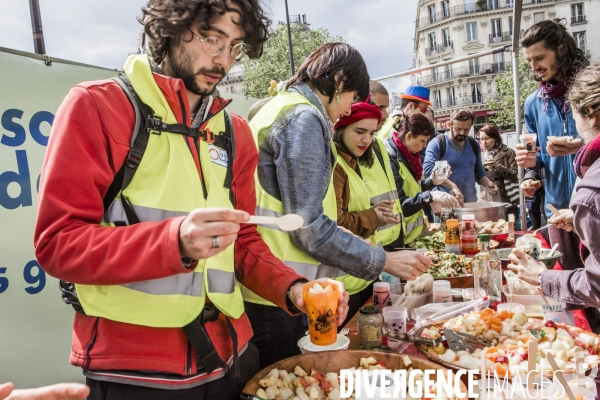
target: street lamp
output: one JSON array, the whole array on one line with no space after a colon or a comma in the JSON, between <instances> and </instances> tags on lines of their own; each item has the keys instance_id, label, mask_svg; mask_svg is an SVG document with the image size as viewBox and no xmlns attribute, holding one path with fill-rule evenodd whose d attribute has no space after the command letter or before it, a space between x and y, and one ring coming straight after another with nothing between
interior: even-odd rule
<instances>
[{"instance_id":1,"label":"street lamp","mask_svg":"<svg viewBox=\"0 0 600 400\"><path fill-rule=\"evenodd\" d=\"M291 75L293 76L295 73L294 59L293 52L291 36L290 21L289 13L288 8L288 4L287 0L285 0L286 15L287 21L287 29L288 39L289 53L290 65Z\"/></svg>"},{"instance_id":2,"label":"street lamp","mask_svg":"<svg viewBox=\"0 0 600 400\"><path fill-rule=\"evenodd\" d=\"M46 54L42 27L41 16L38 0L29 0L30 10L32 25L34 44L35 53L40 54Z\"/></svg>"}]
</instances>

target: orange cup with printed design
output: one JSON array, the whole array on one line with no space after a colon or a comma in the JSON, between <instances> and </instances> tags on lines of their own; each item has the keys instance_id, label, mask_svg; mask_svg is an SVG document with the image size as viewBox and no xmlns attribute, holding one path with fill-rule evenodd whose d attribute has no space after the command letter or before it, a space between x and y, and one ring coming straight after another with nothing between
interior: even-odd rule
<instances>
[{"instance_id":1,"label":"orange cup with printed design","mask_svg":"<svg viewBox=\"0 0 600 400\"><path fill-rule=\"evenodd\" d=\"M310 340L314 345L326 346L334 344L337 339L337 311L339 298L340 294L338 285L334 283L329 283L326 281L318 281L304 285L303 296L307 313Z\"/></svg>"}]
</instances>

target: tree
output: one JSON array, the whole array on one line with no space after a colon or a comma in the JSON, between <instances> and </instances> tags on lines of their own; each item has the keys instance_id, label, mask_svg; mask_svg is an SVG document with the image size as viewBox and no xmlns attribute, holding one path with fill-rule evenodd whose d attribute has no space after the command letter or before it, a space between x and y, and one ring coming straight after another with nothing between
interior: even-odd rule
<instances>
[{"instance_id":1,"label":"tree","mask_svg":"<svg viewBox=\"0 0 600 400\"><path fill-rule=\"evenodd\" d=\"M265 44L263 56L258 59L252 60L245 57L243 61L244 71L244 93L248 96L259 98L267 97L271 79L275 79L280 82L289 79L291 75L289 59L287 28L286 24L280 24L272 33ZM291 30L294 61L296 69L310 53L322 45L329 42L343 42L341 37L332 37L327 29L322 28L316 29L308 29L304 26L292 25Z\"/></svg>"},{"instance_id":2,"label":"tree","mask_svg":"<svg viewBox=\"0 0 600 400\"><path fill-rule=\"evenodd\" d=\"M490 121L504 128L512 128L516 127L515 120L514 89L512 67L496 78L496 98L488 101L488 106L491 110L499 112L495 115L490 117ZM519 60L520 103L522 119L520 123L524 123L524 104L527 97L533 92L539 88L539 83L531 78L529 62L520 55Z\"/></svg>"}]
</instances>

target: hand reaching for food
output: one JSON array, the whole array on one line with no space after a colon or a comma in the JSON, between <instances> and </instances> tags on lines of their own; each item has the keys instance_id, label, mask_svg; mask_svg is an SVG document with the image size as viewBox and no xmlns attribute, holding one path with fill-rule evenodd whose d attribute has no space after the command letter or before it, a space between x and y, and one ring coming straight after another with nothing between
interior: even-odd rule
<instances>
[{"instance_id":1,"label":"hand reaching for food","mask_svg":"<svg viewBox=\"0 0 600 400\"><path fill-rule=\"evenodd\" d=\"M459 206L459 201L452 195L448 193L441 191L437 190L435 191L431 191L430 193L433 201L440 203L442 208L447 208L451 209L455 208Z\"/></svg>"}]
</instances>

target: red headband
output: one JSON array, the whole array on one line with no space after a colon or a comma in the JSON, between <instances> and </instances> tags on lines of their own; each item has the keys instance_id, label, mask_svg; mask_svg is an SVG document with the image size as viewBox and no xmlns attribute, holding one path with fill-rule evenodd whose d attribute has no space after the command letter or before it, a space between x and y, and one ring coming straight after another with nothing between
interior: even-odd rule
<instances>
[{"instance_id":1,"label":"red headband","mask_svg":"<svg viewBox=\"0 0 600 400\"><path fill-rule=\"evenodd\" d=\"M348 116L344 116L338 119L338 120L334 127L335 130L344 127L361 120L370 118L377 119L378 123L381 122L382 114L378 106L365 102L360 102L352 104L351 109L351 114Z\"/></svg>"}]
</instances>

